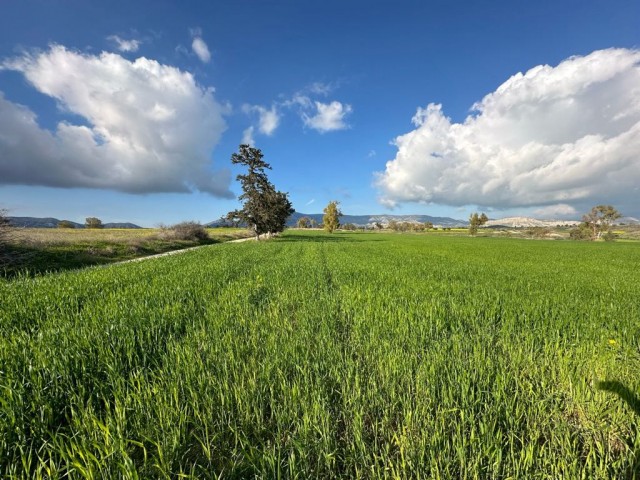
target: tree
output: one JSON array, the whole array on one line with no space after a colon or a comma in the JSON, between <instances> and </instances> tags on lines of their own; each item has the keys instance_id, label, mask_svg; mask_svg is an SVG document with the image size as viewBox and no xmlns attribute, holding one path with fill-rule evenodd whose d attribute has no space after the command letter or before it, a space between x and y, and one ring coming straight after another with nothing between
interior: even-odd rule
<instances>
[{"instance_id":1,"label":"tree","mask_svg":"<svg viewBox=\"0 0 640 480\"><path fill-rule=\"evenodd\" d=\"M314 218L310 219L310 228L314 228L318 227L318 223Z\"/></svg>"},{"instance_id":2,"label":"tree","mask_svg":"<svg viewBox=\"0 0 640 480\"><path fill-rule=\"evenodd\" d=\"M340 227L339 217L342 217L342 212L338 209L339 201L330 201L328 205L324 208L323 213L323 223L325 231L332 233L338 228Z\"/></svg>"},{"instance_id":3,"label":"tree","mask_svg":"<svg viewBox=\"0 0 640 480\"><path fill-rule=\"evenodd\" d=\"M104 226L102 222L99 218L93 217L87 217L85 220L85 227L91 229L99 229L104 228Z\"/></svg>"},{"instance_id":4,"label":"tree","mask_svg":"<svg viewBox=\"0 0 640 480\"><path fill-rule=\"evenodd\" d=\"M611 239L610 231L612 223L622 215L611 205L597 205L591 209L591 211L583 216L583 221L589 228L591 232L591 239L595 240L600 238L603 232L606 232L605 239Z\"/></svg>"},{"instance_id":5,"label":"tree","mask_svg":"<svg viewBox=\"0 0 640 480\"><path fill-rule=\"evenodd\" d=\"M63 220L58 223L57 228L69 229L73 229L76 227L75 226L71 221L67 220Z\"/></svg>"},{"instance_id":6,"label":"tree","mask_svg":"<svg viewBox=\"0 0 640 480\"><path fill-rule=\"evenodd\" d=\"M263 155L261 151L243 143L239 148L239 153L233 153L231 159L232 163L246 166L248 170L246 175L239 174L236 179L241 182L243 193L238 197L243 203L243 209L231 211L227 215L227 219L231 221L240 221L248 225L253 231L257 240L261 234L271 234L283 231L288 218L294 211L286 193L277 191L266 175L265 169L271 169L270 165L263 160Z\"/></svg>"},{"instance_id":7,"label":"tree","mask_svg":"<svg viewBox=\"0 0 640 480\"><path fill-rule=\"evenodd\" d=\"M305 217L302 217L298 219L297 223L297 227L300 228L309 228L310 226L310 222L309 218Z\"/></svg>"},{"instance_id":8,"label":"tree","mask_svg":"<svg viewBox=\"0 0 640 480\"><path fill-rule=\"evenodd\" d=\"M480 215L476 212L469 216L469 235L477 235L478 227L485 224L488 220L488 218L484 212Z\"/></svg>"},{"instance_id":9,"label":"tree","mask_svg":"<svg viewBox=\"0 0 640 480\"><path fill-rule=\"evenodd\" d=\"M478 228L480 224L480 218L477 212L470 215L469 220L469 234L473 236L477 234Z\"/></svg>"}]
</instances>

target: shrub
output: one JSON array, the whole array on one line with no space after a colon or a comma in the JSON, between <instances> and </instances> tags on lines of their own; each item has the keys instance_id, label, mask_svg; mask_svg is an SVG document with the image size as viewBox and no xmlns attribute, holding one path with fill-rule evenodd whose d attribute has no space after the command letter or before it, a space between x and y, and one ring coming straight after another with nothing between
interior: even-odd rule
<instances>
[{"instance_id":1,"label":"shrub","mask_svg":"<svg viewBox=\"0 0 640 480\"><path fill-rule=\"evenodd\" d=\"M6 242L11 231L11 228L9 220L7 216L7 210L0 209L0 251L6 243Z\"/></svg>"},{"instance_id":2,"label":"shrub","mask_svg":"<svg viewBox=\"0 0 640 480\"><path fill-rule=\"evenodd\" d=\"M93 217L87 217L85 221L85 228L92 229L99 229L104 228L104 226L102 222L99 218Z\"/></svg>"},{"instance_id":3,"label":"shrub","mask_svg":"<svg viewBox=\"0 0 640 480\"><path fill-rule=\"evenodd\" d=\"M176 240L199 241L205 241L210 239L210 238L205 228L198 222L189 221L183 222L171 226L166 229L169 237Z\"/></svg>"},{"instance_id":4,"label":"shrub","mask_svg":"<svg viewBox=\"0 0 640 480\"><path fill-rule=\"evenodd\" d=\"M75 227L75 226L71 221L67 220L63 220L59 222L57 226L59 228L63 228L74 229Z\"/></svg>"},{"instance_id":5,"label":"shrub","mask_svg":"<svg viewBox=\"0 0 640 480\"><path fill-rule=\"evenodd\" d=\"M7 211L3 209L0 209L0 267L8 263L9 259L6 250L7 250L7 246L12 229L9 220L7 216Z\"/></svg>"},{"instance_id":6,"label":"shrub","mask_svg":"<svg viewBox=\"0 0 640 480\"><path fill-rule=\"evenodd\" d=\"M531 227L526 230L525 233L529 236L533 238L546 238L552 233L550 229L545 227Z\"/></svg>"},{"instance_id":7,"label":"shrub","mask_svg":"<svg viewBox=\"0 0 640 480\"><path fill-rule=\"evenodd\" d=\"M569 235L570 239L575 240L592 240L592 231L587 223L584 222L571 230L570 229Z\"/></svg>"}]
</instances>

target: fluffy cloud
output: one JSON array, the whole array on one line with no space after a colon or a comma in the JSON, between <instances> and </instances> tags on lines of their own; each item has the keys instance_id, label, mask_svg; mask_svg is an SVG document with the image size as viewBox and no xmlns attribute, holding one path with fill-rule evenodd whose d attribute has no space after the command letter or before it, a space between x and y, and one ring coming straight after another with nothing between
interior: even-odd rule
<instances>
[{"instance_id":1,"label":"fluffy cloud","mask_svg":"<svg viewBox=\"0 0 640 480\"><path fill-rule=\"evenodd\" d=\"M117 35L112 35L107 38L115 43L119 51L126 52L134 52L138 50L140 45L142 42L138 40L134 39L130 40L126 40L121 38Z\"/></svg>"},{"instance_id":2,"label":"fluffy cloud","mask_svg":"<svg viewBox=\"0 0 640 480\"><path fill-rule=\"evenodd\" d=\"M192 45L192 50L200 60L204 63L208 63L211 59L211 55L207 45L201 37L197 36L193 38Z\"/></svg>"},{"instance_id":3,"label":"fluffy cloud","mask_svg":"<svg viewBox=\"0 0 640 480\"><path fill-rule=\"evenodd\" d=\"M59 46L52 46L48 51L19 57L2 63L2 68L21 72L33 87L56 100L60 109L81 118L81 122L61 121L53 132L41 128L34 113L26 107L11 102L0 96L0 182L7 184L21 184L114 189L132 193L204 191L216 196L229 197L230 172L226 170L216 172L211 169L210 155L225 128L223 117L224 108L214 98L212 90L198 86L191 74L143 57L131 62L116 54L104 53L97 56L76 53Z\"/></svg>"},{"instance_id":4,"label":"fluffy cloud","mask_svg":"<svg viewBox=\"0 0 640 480\"><path fill-rule=\"evenodd\" d=\"M328 104L316 101L314 102L316 111L315 115L311 116L305 113L301 113L305 125L322 133L349 128L344 119L352 110L351 106L337 101L333 101Z\"/></svg>"},{"instance_id":5,"label":"fluffy cloud","mask_svg":"<svg viewBox=\"0 0 640 480\"><path fill-rule=\"evenodd\" d=\"M254 128L255 127L251 126L249 127L243 131L243 135L242 137L241 144L251 145L251 146L255 145L255 143L253 135L254 132Z\"/></svg>"},{"instance_id":6,"label":"fluffy cloud","mask_svg":"<svg viewBox=\"0 0 640 480\"><path fill-rule=\"evenodd\" d=\"M543 218L549 218L553 219L562 218L575 218L579 216L579 212L572 206L565 204L559 204L555 205L551 205L536 209L532 212L538 217Z\"/></svg>"},{"instance_id":7,"label":"fluffy cloud","mask_svg":"<svg viewBox=\"0 0 640 480\"><path fill-rule=\"evenodd\" d=\"M389 207L401 202L429 202L452 205L478 205L498 208L555 205L564 205L565 214L574 206L598 202L628 205L637 202L640 174L640 50L610 49L595 52L583 57L572 57L553 67L547 65L534 67L525 74L518 73L474 105L472 114L462 123L454 123L444 115L440 105L429 104L426 109L419 108L413 119L415 130L396 138L397 153L395 158L387 163L385 171L377 174L376 182L382 193L381 202Z\"/></svg>"},{"instance_id":8,"label":"fluffy cloud","mask_svg":"<svg viewBox=\"0 0 640 480\"><path fill-rule=\"evenodd\" d=\"M252 106L244 104L243 111L248 114L254 112L258 114L258 130L263 134L270 136L273 134L278 127L280 122L280 115L277 110L275 105L270 109L257 105Z\"/></svg>"}]
</instances>

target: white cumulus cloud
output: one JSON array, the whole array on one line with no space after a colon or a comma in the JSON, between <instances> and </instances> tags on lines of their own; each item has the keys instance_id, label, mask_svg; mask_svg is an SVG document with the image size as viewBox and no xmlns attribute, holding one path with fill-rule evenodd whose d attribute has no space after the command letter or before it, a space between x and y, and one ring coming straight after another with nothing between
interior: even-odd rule
<instances>
[{"instance_id":1,"label":"white cumulus cloud","mask_svg":"<svg viewBox=\"0 0 640 480\"><path fill-rule=\"evenodd\" d=\"M200 36L193 37L192 45L192 49L195 54L203 63L208 63L211 59L211 55L208 46Z\"/></svg>"},{"instance_id":2,"label":"white cumulus cloud","mask_svg":"<svg viewBox=\"0 0 640 480\"><path fill-rule=\"evenodd\" d=\"M136 52L139 48L139 47L142 42L139 40L134 39L128 40L122 38L117 35L112 35L106 38L110 40L115 43L119 51L126 52Z\"/></svg>"},{"instance_id":3,"label":"white cumulus cloud","mask_svg":"<svg viewBox=\"0 0 640 480\"><path fill-rule=\"evenodd\" d=\"M144 58L131 61L112 53L89 55L71 51L62 46L53 45L48 51L25 55L3 62L0 68L21 72L30 84L40 92L55 99L63 113L72 113L81 120L60 121L53 132L40 127L35 113L28 108L11 102L0 95L0 183L113 189L133 193L203 191L219 197L229 197L230 171L213 171L210 156L226 127L223 117L225 109L214 99L213 90L201 87L190 73Z\"/></svg>"},{"instance_id":4,"label":"white cumulus cloud","mask_svg":"<svg viewBox=\"0 0 640 480\"><path fill-rule=\"evenodd\" d=\"M352 110L351 106L337 101L333 101L327 104L322 102L314 101L316 111L315 115L311 116L306 113L302 113L302 117L305 125L322 133L349 128L344 119Z\"/></svg>"},{"instance_id":5,"label":"white cumulus cloud","mask_svg":"<svg viewBox=\"0 0 640 480\"><path fill-rule=\"evenodd\" d=\"M376 174L376 182L381 191L381 202L390 207L402 202L428 202L451 205L476 205L501 208L563 205L567 215L574 206L605 202L620 205L637 204L640 169L640 50L609 49L594 52L586 56L569 58L554 67L543 65L513 76L493 92L474 105L472 114L461 123L454 123L443 113L441 105L429 104L425 109L419 108L413 119L415 130L394 139L398 150L394 159L386 163L386 171Z\"/></svg>"},{"instance_id":6,"label":"white cumulus cloud","mask_svg":"<svg viewBox=\"0 0 640 480\"><path fill-rule=\"evenodd\" d=\"M257 113L258 115L258 130L263 134L270 136L273 134L280 124L280 115L275 105L274 105L269 109L259 105L252 105L245 104L242 108L246 114Z\"/></svg>"}]
</instances>

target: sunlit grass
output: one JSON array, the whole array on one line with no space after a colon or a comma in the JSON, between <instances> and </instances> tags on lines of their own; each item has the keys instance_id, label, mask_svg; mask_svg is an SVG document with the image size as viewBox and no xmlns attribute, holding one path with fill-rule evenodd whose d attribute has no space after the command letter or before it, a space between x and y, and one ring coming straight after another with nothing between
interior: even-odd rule
<instances>
[{"instance_id":1,"label":"sunlit grass","mask_svg":"<svg viewBox=\"0 0 640 480\"><path fill-rule=\"evenodd\" d=\"M640 251L635 244L549 242L422 235L293 233L274 241L219 245L153 261L0 282L0 476L20 478L176 478L181 475L197 478L337 478L637 478L640 465L640 420L634 406L640 387Z\"/></svg>"}]
</instances>

